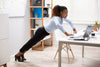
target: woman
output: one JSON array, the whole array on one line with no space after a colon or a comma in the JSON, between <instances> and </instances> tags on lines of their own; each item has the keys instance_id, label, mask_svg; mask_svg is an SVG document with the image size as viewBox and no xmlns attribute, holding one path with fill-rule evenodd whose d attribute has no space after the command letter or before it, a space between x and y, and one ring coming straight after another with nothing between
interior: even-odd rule
<instances>
[{"instance_id":1,"label":"woman","mask_svg":"<svg viewBox=\"0 0 100 67\"><path fill-rule=\"evenodd\" d=\"M69 36L73 36L73 34L70 34L66 32L66 31L61 24L63 23L63 19L64 20L70 23L72 27L74 32L76 33L76 30L72 23L68 20L66 18L68 15L68 11L66 7L64 6L62 6L56 5L53 9L52 19L51 19L50 23L49 23L46 25L42 27L38 28L34 36L25 44L15 56L15 61L19 60L17 61L22 62L26 60L24 57L25 52L27 51L38 42L44 38L46 36L53 32L57 29L60 29L65 35Z\"/></svg>"}]
</instances>

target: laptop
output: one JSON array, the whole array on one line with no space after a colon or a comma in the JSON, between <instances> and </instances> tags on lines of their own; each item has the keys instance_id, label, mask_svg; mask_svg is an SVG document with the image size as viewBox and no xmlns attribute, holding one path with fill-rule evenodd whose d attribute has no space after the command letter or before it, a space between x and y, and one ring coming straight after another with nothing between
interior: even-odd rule
<instances>
[{"instance_id":1,"label":"laptop","mask_svg":"<svg viewBox=\"0 0 100 67\"><path fill-rule=\"evenodd\" d=\"M84 34L80 36L75 37L75 36L70 37L69 40L75 40L88 41L89 40L89 36L91 33L94 27L95 26L88 26L86 29Z\"/></svg>"}]
</instances>

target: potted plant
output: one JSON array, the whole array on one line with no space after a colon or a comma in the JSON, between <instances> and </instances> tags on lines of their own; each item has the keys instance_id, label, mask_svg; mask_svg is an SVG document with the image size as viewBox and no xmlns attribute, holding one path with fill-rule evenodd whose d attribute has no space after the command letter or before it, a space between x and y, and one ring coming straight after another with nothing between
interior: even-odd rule
<instances>
[{"instance_id":1,"label":"potted plant","mask_svg":"<svg viewBox=\"0 0 100 67\"><path fill-rule=\"evenodd\" d=\"M94 31L97 31L99 26L98 23L98 21L95 21L94 27Z\"/></svg>"},{"instance_id":2,"label":"potted plant","mask_svg":"<svg viewBox=\"0 0 100 67\"><path fill-rule=\"evenodd\" d=\"M35 24L36 28L40 27L39 26L39 24Z\"/></svg>"}]
</instances>

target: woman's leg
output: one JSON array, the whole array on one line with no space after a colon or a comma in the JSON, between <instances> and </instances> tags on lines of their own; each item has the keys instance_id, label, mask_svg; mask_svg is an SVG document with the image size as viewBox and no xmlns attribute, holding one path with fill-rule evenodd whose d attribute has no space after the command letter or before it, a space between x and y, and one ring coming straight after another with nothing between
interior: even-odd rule
<instances>
[{"instance_id":1,"label":"woman's leg","mask_svg":"<svg viewBox=\"0 0 100 67\"><path fill-rule=\"evenodd\" d=\"M50 34L46 32L44 28L45 27L41 27L38 29L37 30L34 36L24 45L16 55L18 56L22 55L27 51L38 42L44 38L46 36Z\"/></svg>"},{"instance_id":2,"label":"woman's leg","mask_svg":"<svg viewBox=\"0 0 100 67\"><path fill-rule=\"evenodd\" d=\"M45 36L50 35L45 31L44 27L40 27L36 32L34 36L21 48L20 51L22 53L26 52L28 50L38 42L44 38Z\"/></svg>"}]
</instances>

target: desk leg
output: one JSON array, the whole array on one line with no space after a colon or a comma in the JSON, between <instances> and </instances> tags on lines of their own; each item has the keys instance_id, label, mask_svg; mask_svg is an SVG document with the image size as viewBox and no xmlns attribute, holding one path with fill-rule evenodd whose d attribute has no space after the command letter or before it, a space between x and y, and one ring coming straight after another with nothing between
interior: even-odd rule
<instances>
[{"instance_id":1,"label":"desk leg","mask_svg":"<svg viewBox=\"0 0 100 67\"><path fill-rule=\"evenodd\" d=\"M84 45L82 45L82 58L84 58Z\"/></svg>"},{"instance_id":2,"label":"desk leg","mask_svg":"<svg viewBox=\"0 0 100 67\"><path fill-rule=\"evenodd\" d=\"M58 61L58 67L61 67L61 56L62 44L63 43L59 42L59 50Z\"/></svg>"}]
</instances>

